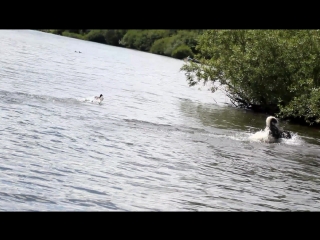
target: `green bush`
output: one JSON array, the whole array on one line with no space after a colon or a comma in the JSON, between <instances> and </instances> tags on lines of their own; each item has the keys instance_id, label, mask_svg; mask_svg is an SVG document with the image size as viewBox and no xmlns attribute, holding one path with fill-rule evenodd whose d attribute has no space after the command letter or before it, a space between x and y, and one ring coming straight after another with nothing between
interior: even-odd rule
<instances>
[{"instance_id":1,"label":"green bush","mask_svg":"<svg viewBox=\"0 0 320 240\"><path fill-rule=\"evenodd\" d=\"M128 30L128 32L124 35L123 40L125 46L131 48L144 51L149 51L156 40L163 38L170 35L170 31L168 30Z\"/></svg>"},{"instance_id":2,"label":"green bush","mask_svg":"<svg viewBox=\"0 0 320 240\"><path fill-rule=\"evenodd\" d=\"M83 35L75 33L69 32L70 31L66 31L62 32L62 34L63 36L75 38L84 40L85 39Z\"/></svg>"},{"instance_id":3,"label":"green bush","mask_svg":"<svg viewBox=\"0 0 320 240\"><path fill-rule=\"evenodd\" d=\"M180 46L185 44L175 35L174 36L163 38L156 41L155 41L150 50L150 52L167 56L172 56L173 51Z\"/></svg>"},{"instance_id":4,"label":"green bush","mask_svg":"<svg viewBox=\"0 0 320 240\"><path fill-rule=\"evenodd\" d=\"M189 46L193 53L197 53L196 47L198 42L197 40L199 35L200 36L202 31L200 30L180 30L179 32L178 30L176 37L182 41L185 45Z\"/></svg>"},{"instance_id":5,"label":"green bush","mask_svg":"<svg viewBox=\"0 0 320 240\"><path fill-rule=\"evenodd\" d=\"M306 93L299 96L295 96L292 101L290 101L288 105L282 107L279 116L285 118L292 118L300 121L305 122L311 125L315 123L320 125L320 112L319 108L320 104L320 88L312 88L312 86L310 86L310 90Z\"/></svg>"},{"instance_id":6,"label":"green bush","mask_svg":"<svg viewBox=\"0 0 320 240\"><path fill-rule=\"evenodd\" d=\"M102 43L106 44L106 40L104 34L105 36L104 30L91 30L86 36L85 34L85 39L89 41L97 42L98 43Z\"/></svg>"},{"instance_id":7,"label":"green bush","mask_svg":"<svg viewBox=\"0 0 320 240\"><path fill-rule=\"evenodd\" d=\"M197 43L197 39L199 35L200 34L195 31L191 30L177 30L174 34L168 37L162 38L154 42L150 50L150 52L163 55L172 57L181 58L181 57L186 55L182 53L178 53L178 51L185 49L184 51L189 53L186 56L193 56L195 51L191 50L196 48L195 47ZM187 46L189 50L188 51L186 47L184 46ZM179 47L181 47L180 50L179 50Z\"/></svg>"},{"instance_id":8,"label":"green bush","mask_svg":"<svg viewBox=\"0 0 320 240\"><path fill-rule=\"evenodd\" d=\"M181 45L174 50L173 51L171 56L175 58L182 59L189 56L192 57L193 57L193 53L189 46L188 46L184 44L182 45Z\"/></svg>"},{"instance_id":9,"label":"green bush","mask_svg":"<svg viewBox=\"0 0 320 240\"><path fill-rule=\"evenodd\" d=\"M165 37L167 38L162 38L155 41L150 49L150 52L153 53L163 55L165 55L165 53L168 47L171 43L171 39L173 39L170 37Z\"/></svg>"},{"instance_id":10,"label":"green bush","mask_svg":"<svg viewBox=\"0 0 320 240\"><path fill-rule=\"evenodd\" d=\"M111 29L113 30L105 30L104 35L105 36L106 44L117 46L119 46L119 40L121 40L125 34L126 34L127 30L115 30Z\"/></svg>"}]
</instances>

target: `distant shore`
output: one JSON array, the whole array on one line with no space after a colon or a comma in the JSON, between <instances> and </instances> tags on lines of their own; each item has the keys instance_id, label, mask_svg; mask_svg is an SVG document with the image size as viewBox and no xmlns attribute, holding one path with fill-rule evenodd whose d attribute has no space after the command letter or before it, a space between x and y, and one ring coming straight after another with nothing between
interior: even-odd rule
<instances>
[{"instance_id":1,"label":"distant shore","mask_svg":"<svg viewBox=\"0 0 320 240\"><path fill-rule=\"evenodd\" d=\"M193 58L197 51L195 48L197 43L197 38L202 34L203 30L163 30L159 29L153 30L126 30L122 29L118 30L110 29L112 30L82 29L33 29L48 33L90 41L96 42L109 45L133 49L170 57L183 60L189 57Z\"/></svg>"}]
</instances>

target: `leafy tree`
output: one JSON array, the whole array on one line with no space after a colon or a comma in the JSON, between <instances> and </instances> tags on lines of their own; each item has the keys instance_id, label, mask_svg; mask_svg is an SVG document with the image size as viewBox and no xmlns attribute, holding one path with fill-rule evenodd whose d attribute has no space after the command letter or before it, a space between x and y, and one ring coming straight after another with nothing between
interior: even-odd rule
<instances>
[{"instance_id":1,"label":"leafy tree","mask_svg":"<svg viewBox=\"0 0 320 240\"><path fill-rule=\"evenodd\" d=\"M181 70L185 72L189 85L191 86L203 81L219 82L230 98L233 103L237 106L268 112L274 114L278 113L279 117L295 119L299 118L311 124L320 122L320 111L318 105L320 98L320 30L207 30L199 39L199 43L196 48L199 52L196 56L203 64L189 63L184 65ZM213 87L212 91L218 89Z\"/></svg>"},{"instance_id":2,"label":"leafy tree","mask_svg":"<svg viewBox=\"0 0 320 240\"><path fill-rule=\"evenodd\" d=\"M193 55L193 53L189 46L188 46L184 44L182 45L181 45L175 49L172 53L172 57L174 57L180 59L185 58L185 57Z\"/></svg>"}]
</instances>

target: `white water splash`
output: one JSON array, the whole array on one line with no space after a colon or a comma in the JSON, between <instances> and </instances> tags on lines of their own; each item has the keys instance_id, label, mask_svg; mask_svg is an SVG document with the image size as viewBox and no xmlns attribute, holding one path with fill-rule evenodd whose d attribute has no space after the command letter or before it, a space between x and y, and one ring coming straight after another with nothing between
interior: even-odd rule
<instances>
[{"instance_id":1,"label":"white water splash","mask_svg":"<svg viewBox=\"0 0 320 240\"><path fill-rule=\"evenodd\" d=\"M302 145L304 142L300 137L298 134L294 133L290 135L292 135L292 138L290 139L282 139L281 142L282 142L289 145Z\"/></svg>"},{"instance_id":2,"label":"white water splash","mask_svg":"<svg viewBox=\"0 0 320 240\"><path fill-rule=\"evenodd\" d=\"M261 130L251 135L247 138L251 141L269 143L275 143L273 142L284 143L290 145L301 145L303 142L301 138L296 133L292 133L292 138L290 139L286 139L282 138L278 140L274 139L270 134L269 136L269 129L267 128L263 129L265 130Z\"/></svg>"}]
</instances>

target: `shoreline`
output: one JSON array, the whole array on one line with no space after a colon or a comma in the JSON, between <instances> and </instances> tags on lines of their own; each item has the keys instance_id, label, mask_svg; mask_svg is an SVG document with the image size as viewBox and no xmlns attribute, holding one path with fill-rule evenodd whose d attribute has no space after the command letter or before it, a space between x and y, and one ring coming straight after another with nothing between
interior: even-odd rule
<instances>
[{"instance_id":1,"label":"shoreline","mask_svg":"<svg viewBox=\"0 0 320 240\"><path fill-rule=\"evenodd\" d=\"M86 41L94 42L111 46L119 47L127 49L135 50L153 54L161 56L169 57L175 59L185 61L183 60L190 56L185 56L181 58L177 57L169 56L170 55L160 54L156 53L135 48L128 47L124 45L123 40L124 39L118 39L117 44L111 44L100 42L94 41L87 39L86 40L87 34L81 35L83 34L72 33L64 31L60 34L56 33L56 31L54 30L31 29L33 30L56 35L61 36L73 38Z\"/></svg>"}]
</instances>

